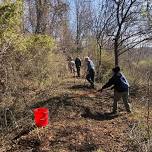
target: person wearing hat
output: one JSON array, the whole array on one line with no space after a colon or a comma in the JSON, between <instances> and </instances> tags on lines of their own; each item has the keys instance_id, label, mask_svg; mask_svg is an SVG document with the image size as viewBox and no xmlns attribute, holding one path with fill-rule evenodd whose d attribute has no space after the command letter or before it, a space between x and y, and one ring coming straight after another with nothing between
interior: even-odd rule
<instances>
[{"instance_id":1,"label":"person wearing hat","mask_svg":"<svg viewBox=\"0 0 152 152\"><path fill-rule=\"evenodd\" d=\"M114 96L113 109L112 113L117 113L117 102L122 98L127 112L130 113L131 113L130 106L128 102L129 90L129 84L127 80L124 75L120 72L120 67L118 66L112 69L112 71L113 75L105 85L99 90L97 90L101 92L105 89L109 87L114 86L110 89L114 89Z\"/></svg>"},{"instance_id":2,"label":"person wearing hat","mask_svg":"<svg viewBox=\"0 0 152 152\"><path fill-rule=\"evenodd\" d=\"M92 60L88 57L87 58L86 56L85 61L87 65L87 73L86 78L91 85L91 88L94 88L94 84L95 70L95 66Z\"/></svg>"}]
</instances>

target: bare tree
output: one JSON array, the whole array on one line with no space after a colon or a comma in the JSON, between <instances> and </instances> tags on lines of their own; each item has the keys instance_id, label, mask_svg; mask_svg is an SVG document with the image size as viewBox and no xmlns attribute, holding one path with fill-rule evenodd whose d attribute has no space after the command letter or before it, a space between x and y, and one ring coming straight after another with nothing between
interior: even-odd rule
<instances>
[{"instance_id":1,"label":"bare tree","mask_svg":"<svg viewBox=\"0 0 152 152\"><path fill-rule=\"evenodd\" d=\"M113 6L108 2L110 1L104 0L106 1L102 1L99 6L98 10L99 11L95 13L94 17L93 32L95 36L96 41L99 51L99 67L101 64L101 57L102 49L104 49L108 48L108 45L109 47L111 40L111 36L110 38L109 33L113 28L114 27L110 25L112 25L114 21L114 17L113 15L115 10L113 10Z\"/></svg>"},{"instance_id":2,"label":"bare tree","mask_svg":"<svg viewBox=\"0 0 152 152\"><path fill-rule=\"evenodd\" d=\"M76 28L75 26L76 39L75 37L76 49L78 53L80 51L82 47L82 43L86 40L87 37L90 33L93 22L92 18L91 5L92 2L91 1L81 0L74 0L75 8L75 22Z\"/></svg>"},{"instance_id":3,"label":"bare tree","mask_svg":"<svg viewBox=\"0 0 152 152\"><path fill-rule=\"evenodd\" d=\"M115 61L115 65L116 67L119 63L119 56L132 48L149 39L147 32L149 29L144 27L144 20L142 20L141 14L141 10L143 1L141 0L111 0L107 2L106 0L103 3L103 5L107 5L104 12L102 16L106 15L108 15L103 18L103 22L101 27L97 35L100 35L97 37L99 41L99 37L101 39L99 44L103 46L104 39L105 41L104 35L109 36L110 40L113 40L113 45L112 47L114 51Z\"/></svg>"},{"instance_id":4,"label":"bare tree","mask_svg":"<svg viewBox=\"0 0 152 152\"><path fill-rule=\"evenodd\" d=\"M49 34L50 35L54 37L57 37L59 28L63 25L62 22L64 22L66 14L68 10L68 4L62 0L25 0L25 3L24 18L26 21L26 25L25 27L26 31L30 31L33 33Z\"/></svg>"},{"instance_id":5,"label":"bare tree","mask_svg":"<svg viewBox=\"0 0 152 152\"><path fill-rule=\"evenodd\" d=\"M49 9L48 6L48 0L36 0L35 3L36 1L35 5L36 3L36 14L37 22L36 26L35 33L46 33L46 29L48 22Z\"/></svg>"}]
</instances>

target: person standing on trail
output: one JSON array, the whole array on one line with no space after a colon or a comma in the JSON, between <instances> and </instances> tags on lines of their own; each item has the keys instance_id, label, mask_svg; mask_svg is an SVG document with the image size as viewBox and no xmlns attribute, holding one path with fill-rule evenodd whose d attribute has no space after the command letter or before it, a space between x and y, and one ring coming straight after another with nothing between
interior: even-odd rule
<instances>
[{"instance_id":1,"label":"person standing on trail","mask_svg":"<svg viewBox=\"0 0 152 152\"><path fill-rule=\"evenodd\" d=\"M77 73L77 77L80 77L80 71L81 65L81 61L79 57L76 57L75 62L76 69Z\"/></svg>"},{"instance_id":2,"label":"person standing on trail","mask_svg":"<svg viewBox=\"0 0 152 152\"><path fill-rule=\"evenodd\" d=\"M92 60L88 57L87 58L86 56L85 61L87 64L87 71L86 78L91 85L91 88L94 88L94 82L95 70L95 66Z\"/></svg>"},{"instance_id":3,"label":"person standing on trail","mask_svg":"<svg viewBox=\"0 0 152 152\"><path fill-rule=\"evenodd\" d=\"M114 114L117 113L117 102L122 98L127 112L130 113L131 113L130 107L128 102L129 90L129 84L127 80L124 75L120 72L120 67L118 66L112 69L112 71L113 75L105 85L99 90L97 90L102 92L105 89L109 87L114 86L110 89L114 89L114 96L113 109L112 113Z\"/></svg>"}]
</instances>

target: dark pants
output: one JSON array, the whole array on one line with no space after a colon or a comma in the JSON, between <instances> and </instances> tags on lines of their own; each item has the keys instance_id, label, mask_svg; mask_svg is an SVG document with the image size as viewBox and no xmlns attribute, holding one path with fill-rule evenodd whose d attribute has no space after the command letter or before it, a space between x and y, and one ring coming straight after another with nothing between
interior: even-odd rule
<instances>
[{"instance_id":1,"label":"dark pants","mask_svg":"<svg viewBox=\"0 0 152 152\"><path fill-rule=\"evenodd\" d=\"M88 71L90 72L87 74L86 78L91 85L92 86L94 86L94 81L95 71L92 69Z\"/></svg>"},{"instance_id":2,"label":"dark pants","mask_svg":"<svg viewBox=\"0 0 152 152\"><path fill-rule=\"evenodd\" d=\"M78 77L80 77L80 66L76 66L77 74Z\"/></svg>"}]
</instances>

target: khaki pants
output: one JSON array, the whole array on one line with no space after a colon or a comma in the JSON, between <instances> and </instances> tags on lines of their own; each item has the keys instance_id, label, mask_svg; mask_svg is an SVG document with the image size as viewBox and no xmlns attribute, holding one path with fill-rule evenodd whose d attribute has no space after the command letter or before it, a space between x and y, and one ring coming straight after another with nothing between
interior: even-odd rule
<instances>
[{"instance_id":1,"label":"khaki pants","mask_svg":"<svg viewBox=\"0 0 152 152\"><path fill-rule=\"evenodd\" d=\"M120 92L114 91L114 97L113 108L113 112L117 112L117 103L122 97L123 101L123 102L127 112L131 112L130 107L128 101L129 91L124 92Z\"/></svg>"}]
</instances>

